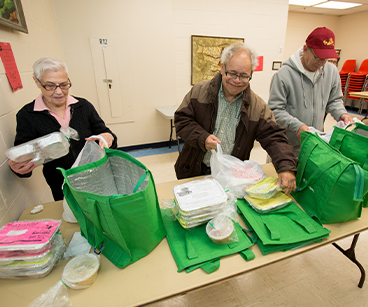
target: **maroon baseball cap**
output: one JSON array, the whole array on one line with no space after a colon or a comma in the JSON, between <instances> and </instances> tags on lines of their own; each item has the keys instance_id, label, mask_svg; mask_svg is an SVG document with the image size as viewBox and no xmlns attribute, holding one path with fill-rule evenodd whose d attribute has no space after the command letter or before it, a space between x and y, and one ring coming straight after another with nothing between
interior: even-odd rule
<instances>
[{"instance_id":1,"label":"maroon baseball cap","mask_svg":"<svg viewBox=\"0 0 368 307\"><path fill-rule=\"evenodd\" d=\"M316 56L322 59L339 58L339 57L335 50L335 36L332 31L325 27L319 27L312 31L309 35L306 40L306 45L312 49Z\"/></svg>"}]
</instances>

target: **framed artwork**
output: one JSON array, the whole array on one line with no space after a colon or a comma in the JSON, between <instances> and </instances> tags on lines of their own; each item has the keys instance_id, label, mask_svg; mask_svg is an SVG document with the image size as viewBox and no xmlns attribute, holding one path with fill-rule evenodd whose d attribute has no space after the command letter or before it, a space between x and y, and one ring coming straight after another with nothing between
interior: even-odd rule
<instances>
[{"instance_id":1,"label":"framed artwork","mask_svg":"<svg viewBox=\"0 0 368 307\"><path fill-rule=\"evenodd\" d=\"M282 62L280 61L273 61L272 68L272 70L279 70L281 68L282 64Z\"/></svg>"},{"instance_id":2,"label":"framed artwork","mask_svg":"<svg viewBox=\"0 0 368 307\"><path fill-rule=\"evenodd\" d=\"M224 48L237 41L244 42L244 38L233 38L219 37L207 36L191 35L191 84L193 85L200 81L212 79L220 70L220 60L221 54Z\"/></svg>"},{"instance_id":3,"label":"framed artwork","mask_svg":"<svg viewBox=\"0 0 368 307\"><path fill-rule=\"evenodd\" d=\"M20 0L0 0L0 24L4 25L16 30L23 32L28 33L27 25L26 24L22 6Z\"/></svg>"}]
</instances>

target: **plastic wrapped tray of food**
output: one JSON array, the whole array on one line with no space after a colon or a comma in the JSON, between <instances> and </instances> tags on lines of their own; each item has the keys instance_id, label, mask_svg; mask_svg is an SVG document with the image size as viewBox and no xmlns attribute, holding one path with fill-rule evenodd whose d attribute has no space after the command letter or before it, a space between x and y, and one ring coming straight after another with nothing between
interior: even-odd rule
<instances>
[{"instance_id":1,"label":"plastic wrapped tray of food","mask_svg":"<svg viewBox=\"0 0 368 307\"><path fill-rule=\"evenodd\" d=\"M15 262L20 261L34 261L41 260L49 254L53 245L54 240L49 244L45 246L46 248L39 251L34 252L32 251L30 252L26 250L20 252L18 251L13 251L2 253L0 253L0 266L1 266Z\"/></svg>"},{"instance_id":2,"label":"plastic wrapped tray of food","mask_svg":"<svg viewBox=\"0 0 368 307\"><path fill-rule=\"evenodd\" d=\"M247 196L254 198L265 199L271 198L272 197L278 192L282 189L281 188L280 186L276 184L277 182L277 178L272 177L268 177L255 184L251 187L245 190Z\"/></svg>"},{"instance_id":3,"label":"plastic wrapped tray of food","mask_svg":"<svg viewBox=\"0 0 368 307\"><path fill-rule=\"evenodd\" d=\"M279 209L284 207L288 205L292 200L290 197L281 192L277 192L274 196L268 199L265 199L253 198L246 195L244 197L245 199L250 205L254 210L260 213L265 213Z\"/></svg>"},{"instance_id":4,"label":"plastic wrapped tray of food","mask_svg":"<svg viewBox=\"0 0 368 307\"><path fill-rule=\"evenodd\" d=\"M227 196L221 185L213 178L206 178L204 179L196 180L192 181L179 185L173 187L173 192L179 209L182 214L197 214L201 210L206 210L213 206L220 206L227 201Z\"/></svg>"},{"instance_id":5,"label":"plastic wrapped tray of food","mask_svg":"<svg viewBox=\"0 0 368 307\"><path fill-rule=\"evenodd\" d=\"M42 258L28 261L16 261L10 264L6 265L0 266L0 278L6 279L13 278L20 278L24 277L29 278L40 278L45 276L49 274L61 258L65 250L65 245L63 240L61 234L55 237L53 246L48 254Z\"/></svg>"},{"instance_id":6,"label":"plastic wrapped tray of food","mask_svg":"<svg viewBox=\"0 0 368 307\"><path fill-rule=\"evenodd\" d=\"M40 165L55 159L59 158L68 154L69 150L69 143L65 136L60 132L55 132L44 136L30 141L16 146L8 149L5 153L9 159L18 162L23 162L31 159L36 165Z\"/></svg>"},{"instance_id":7,"label":"plastic wrapped tray of food","mask_svg":"<svg viewBox=\"0 0 368 307\"><path fill-rule=\"evenodd\" d=\"M36 253L41 251L51 244L55 236L59 229L61 224L61 220L33 220L29 221L21 221L11 222L7 224L0 229L0 254L4 256L11 253L8 252L24 251Z\"/></svg>"}]
</instances>

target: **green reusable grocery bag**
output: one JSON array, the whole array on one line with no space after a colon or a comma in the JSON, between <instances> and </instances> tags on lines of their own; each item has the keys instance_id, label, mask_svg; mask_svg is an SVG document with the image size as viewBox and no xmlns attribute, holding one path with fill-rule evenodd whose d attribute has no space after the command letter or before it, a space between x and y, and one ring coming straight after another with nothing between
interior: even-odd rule
<instances>
[{"instance_id":1,"label":"green reusable grocery bag","mask_svg":"<svg viewBox=\"0 0 368 307\"><path fill-rule=\"evenodd\" d=\"M334 128L329 144L338 150L344 155L349 158L358 163L363 169L366 173L368 170L368 126L360 123L355 123L350 125L345 129L337 127ZM363 198L363 207L368 207L368 195L366 194ZM351 131L347 130L346 129L353 125L356 127Z\"/></svg>"},{"instance_id":2,"label":"green reusable grocery bag","mask_svg":"<svg viewBox=\"0 0 368 307\"><path fill-rule=\"evenodd\" d=\"M141 163L126 153L118 150L105 149L106 153L102 159L67 170L61 169L65 180L63 187L63 192L66 200L80 226L82 235L86 238L91 246L100 251L108 259L118 267L122 268L136 261L145 256L164 238L165 234L154 182L151 172Z\"/></svg>"},{"instance_id":3,"label":"green reusable grocery bag","mask_svg":"<svg viewBox=\"0 0 368 307\"><path fill-rule=\"evenodd\" d=\"M243 199L238 199L237 203L238 209L241 214L243 219L249 230L252 234L263 255L278 251L284 251L295 248L300 247L312 242L320 242L324 238L329 236L330 231L322 226L311 218L300 208L293 202L286 207L266 213L261 213L257 212Z\"/></svg>"},{"instance_id":4,"label":"green reusable grocery bag","mask_svg":"<svg viewBox=\"0 0 368 307\"><path fill-rule=\"evenodd\" d=\"M178 272L184 270L188 273L200 267L208 273L211 273L220 267L220 258L232 254L238 253L246 260L254 259L255 256L253 252L249 249L253 244L246 234L242 230L238 223L234 223L239 241L223 245L219 245L211 241L207 235L206 230L206 224L195 227L191 229L185 229L180 225L178 221L174 219L170 209L166 209L162 211L163 219L167 234L167 239L172 253L178 268Z\"/></svg>"},{"instance_id":5,"label":"green reusable grocery bag","mask_svg":"<svg viewBox=\"0 0 368 307\"><path fill-rule=\"evenodd\" d=\"M308 132L302 132L301 137L301 151L299 155L299 163L297 169L296 184L297 182L297 191L292 193L295 199L308 215L319 220L322 224L329 223L338 223L348 221L360 217L362 208L362 198L367 193L368 187L368 176L358 164L341 153L323 140L318 136Z\"/></svg>"}]
</instances>

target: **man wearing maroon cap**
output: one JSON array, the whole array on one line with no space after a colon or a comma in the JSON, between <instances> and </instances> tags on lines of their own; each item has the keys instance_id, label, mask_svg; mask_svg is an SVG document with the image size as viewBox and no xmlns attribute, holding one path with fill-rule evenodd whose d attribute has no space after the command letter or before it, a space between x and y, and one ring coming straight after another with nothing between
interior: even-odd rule
<instances>
[{"instance_id":1,"label":"man wearing maroon cap","mask_svg":"<svg viewBox=\"0 0 368 307\"><path fill-rule=\"evenodd\" d=\"M334 65L326 61L330 58L338 58L335 48L335 37L332 31L324 27L314 29L306 39L306 44L302 47L287 60L283 64L281 68L273 77L271 81L270 94L268 105L275 115L276 121L280 126L287 129L287 134L289 141L294 147L294 153L297 157L300 151L300 135L301 131L309 131L309 127L313 127L320 131L324 131L324 119L325 113L330 113L336 121L342 120L346 124L353 121L344 107L342 97L341 83L338 71Z\"/></svg>"}]
</instances>

